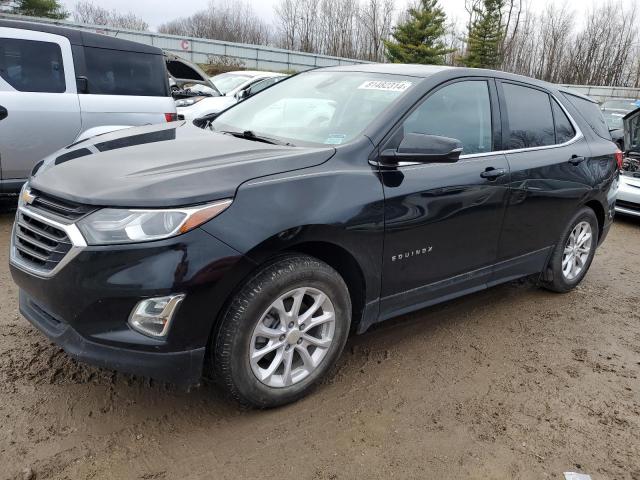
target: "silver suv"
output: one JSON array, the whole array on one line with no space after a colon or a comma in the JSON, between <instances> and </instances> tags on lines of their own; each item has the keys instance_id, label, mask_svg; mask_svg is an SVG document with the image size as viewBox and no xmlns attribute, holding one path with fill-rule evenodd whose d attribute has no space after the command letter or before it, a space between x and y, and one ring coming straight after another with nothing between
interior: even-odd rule
<instances>
[{"instance_id":1,"label":"silver suv","mask_svg":"<svg viewBox=\"0 0 640 480\"><path fill-rule=\"evenodd\" d=\"M0 19L0 193L9 194L17 192L37 162L55 151L80 139L122 128L176 120L176 107L169 90L167 70L162 49L103 35L49 25Z\"/></svg>"}]
</instances>

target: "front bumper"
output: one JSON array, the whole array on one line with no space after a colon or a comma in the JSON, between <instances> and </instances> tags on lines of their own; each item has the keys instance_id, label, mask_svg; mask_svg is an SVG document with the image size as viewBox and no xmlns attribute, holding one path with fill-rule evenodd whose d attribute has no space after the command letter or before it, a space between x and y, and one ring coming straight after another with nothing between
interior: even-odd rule
<instances>
[{"instance_id":1,"label":"front bumper","mask_svg":"<svg viewBox=\"0 0 640 480\"><path fill-rule=\"evenodd\" d=\"M640 178L630 177L627 175L620 175L620 182L616 200L616 205L615 209L617 213L635 216L640 216Z\"/></svg>"},{"instance_id":2,"label":"front bumper","mask_svg":"<svg viewBox=\"0 0 640 480\"><path fill-rule=\"evenodd\" d=\"M111 345L106 345L87 340L68 324L58 320L39 307L28 294L21 290L19 303L21 314L52 341L65 350L67 354L78 360L100 367L114 369L123 372L154 378L183 386L189 386L198 384L201 378L205 354L205 347L177 352L154 352L142 351Z\"/></svg>"},{"instance_id":3,"label":"front bumper","mask_svg":"<svg viewBox=\"0 0 640 480\"><path fill-rule=\"evenodd\" d=\"M203 230L196 229L188 233L162 241L104 247L84 247L52 277L39 276L12 262L10 267L13 279L20 289L20 311L28 320L73 357L99 366L150 377L182 385L197 384L201 378L206 347L219 312L241 273L235 271L248 262L243 256ZM161 339L148 337L130 328L127 322L131 311L141 299L168 295L183 292L186 296L175 315L168 335Z\"/></svg>"}]
</instances>

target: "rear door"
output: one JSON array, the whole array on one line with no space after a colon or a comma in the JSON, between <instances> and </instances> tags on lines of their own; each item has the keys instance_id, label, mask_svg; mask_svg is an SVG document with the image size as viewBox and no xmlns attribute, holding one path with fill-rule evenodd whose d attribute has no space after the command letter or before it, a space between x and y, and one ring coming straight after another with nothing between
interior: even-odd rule
<instances>
[{"instance_id":1,"label":"rear door","mask_svg":"<svg viewBox=\"0 0 640 480\"><path fill-rule=\"evenodd\" d=\"M81 123L71 46L67 38L49 33L0 27L0 166L3 183L26 179L34 165L44 157L74 141L80 131Z\"/></svg>"},{"instance_id":2,"label":"rear door","mask_svg":"<svg viewBox=\"0 0 640 480\"><path fill-rule=\"evenodd\" d=\"M598 168L591 161L591 154L587 141L561 101L545 90L515 82L502 81L497 83L501 101L504 147L511 172L510 193L499 250L499 259L504 262L495 274L501 278L539 272L543 269L550 252L570 218L591 190L594 180L593 168Z\"/></svg>"},{"instance_id":3,"label":"rear door","mask_svg":"<svg viewBox=\"0 0 640 480\"><path fill-rule=\"evenodd\" d=\"M385 234L382 283L381 317L387 318L401 312L410 305L426 304L447 297L482 288L486 285L497 256L497 248L508 189L509 174L507 162L499 147L500 119L493 79L474 78L454 81L438 88L416 107L382 146L380 150L397 148L405 133L419 133L443 136L460 140L463 145L463 154L456 163L432 163L383 166L380 173L384 185L385 203Z\"/></svg>"},{"instance_id":4,"label":"rear door","mask_svg":"<svg viewBox=\"0 0 640 480\"><path fill-rule=\"evenodd\" d=\"M164 55L116 50L85 46L82 50L84 75L87 79L87 91L79 94L82 117L83 130L106 125L123 126L135 126L166 122L166 114L176 113L175 103L169 93L167 72Z\"/></svg>"}]
</instances>

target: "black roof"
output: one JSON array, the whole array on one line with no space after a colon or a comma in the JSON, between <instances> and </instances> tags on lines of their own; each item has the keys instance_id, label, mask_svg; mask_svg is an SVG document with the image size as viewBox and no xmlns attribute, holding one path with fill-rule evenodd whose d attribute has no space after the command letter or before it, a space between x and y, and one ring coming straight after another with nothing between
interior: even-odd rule
<instances>
[{"instance_id":1,"label":"black roof","mask_svg":"<svg viewBox=\"0 0 640 480\"><path fill-rule=\"evenodd\" d=\"M98 34L51 24L0 19L0 27L37 31L66 37L72 45L83 45L83 46L136 52L163 55L163 51L159 48L106 35Z\"/></svg>"},{"instance_id":2,"label":"black roof","mask_svg":"<svg viewBox=\"0 0 640 480\"><path fill-rule=\"evenodd\" d=\"M507 80L519 81L542 87L548 89L555 90L566 93L594 102L594 100L578 92L562 86L533 78L507 72L495 70L435 65L407 64L381 63L365 63L361 64L356 64L322 68L322 70L326 70L350 72L366 72L401 75L425 78L448 71L452 77L471 76L487 76Z\"/></svg>"}]
</instances>

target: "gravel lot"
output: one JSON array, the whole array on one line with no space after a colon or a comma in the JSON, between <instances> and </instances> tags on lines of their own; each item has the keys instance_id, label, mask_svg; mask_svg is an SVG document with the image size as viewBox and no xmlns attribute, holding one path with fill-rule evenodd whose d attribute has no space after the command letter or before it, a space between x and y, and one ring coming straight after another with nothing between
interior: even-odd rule
<instances>
[{"instance_id":1,"label":"gravel lot","mask_svg":"<svg viewBox=\"0 0 640 480\"><path fill-rule=\"evenodd\" d=\"M219 393L207 386L188 393L148 380L76 364L18 315L17 292L7 269L7 254L12 214L0 214L0 469L0 478L109 479L239 479L247 478L314 479L462 478L561 479L563 470L590 473L593 479L640 479L640 221L619 219L581 287L567 295L550 294L527 283L512 283L390 321L364 335L352 338L334 375L311 396L294 405L271 411L244 411L221 399Z\"/></svg>"}]
</instances>

